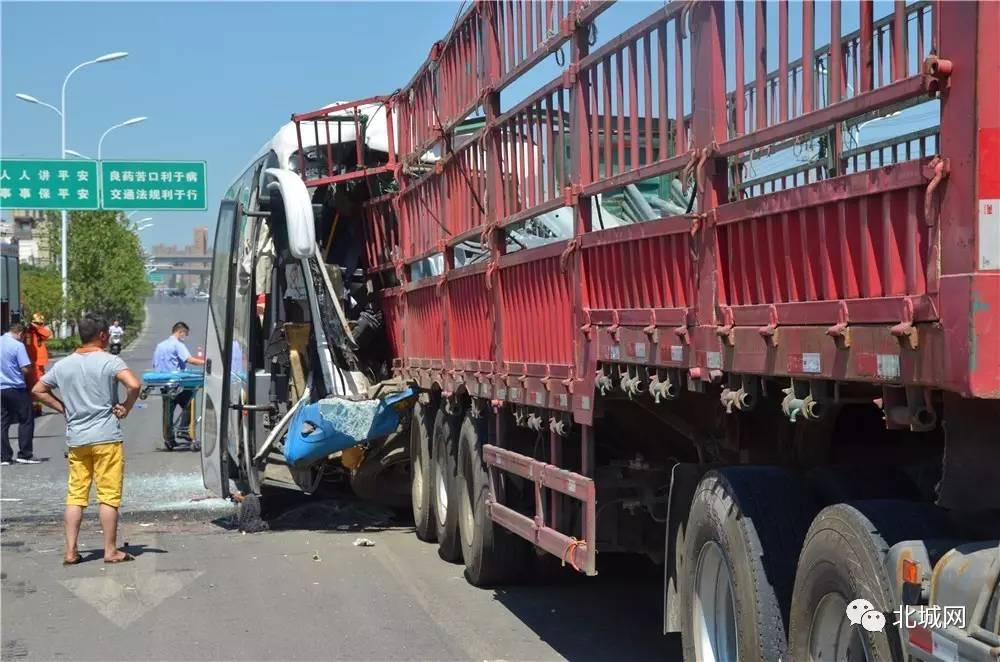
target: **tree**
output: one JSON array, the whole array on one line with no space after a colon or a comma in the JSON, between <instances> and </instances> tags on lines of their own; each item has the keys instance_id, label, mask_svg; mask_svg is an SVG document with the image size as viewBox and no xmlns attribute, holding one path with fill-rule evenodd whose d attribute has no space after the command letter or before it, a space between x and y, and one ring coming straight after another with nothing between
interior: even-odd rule
<instances>
[{"instance_id":1,"label":"tree","mask_svg":"<svg viewBox=\"0 0 1000 662\"><path fill-rule=\"evenodd\" d=\"M58 269L54 267L40 267L21 264L21 283L23 299L23 311L28 319L36 312L42 313L48 321L61 319L62 313L61 279Z\"/></svg>"},{"instance_id":2,"label":"tree","mask_svg":"<svg viewBox=\"0 0 1000 662\"><path fill-rule=\"evenodd\" d=\"M110 319L120 319L129 326L140 325L144 317L143 300L152 293L151 285L147 282L142 251L139 239L129 226L126 219L112 211L77 211L70 214L68 236L69 300L68 308L71 318L90 312L99 313ZM55 229L53 241L56 251L60 250L61 243L58 234L58 224L52 224Z\"/></svg>"}]
</instances>

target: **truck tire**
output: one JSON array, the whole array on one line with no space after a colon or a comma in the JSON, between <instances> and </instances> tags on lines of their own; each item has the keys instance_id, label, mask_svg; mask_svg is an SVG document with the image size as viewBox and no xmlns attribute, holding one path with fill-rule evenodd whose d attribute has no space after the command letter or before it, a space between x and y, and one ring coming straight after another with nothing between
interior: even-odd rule
<instances>
[{"instance_id":1,"label":"truck tire","mask_svg":"<svg viewBox=\"0 0 1000 662\"><path fill-rule=\"evenodd\" d=\"M684 550L681 562L681 616L684 659L688 662L714 659L769 662L787 658L786 622L793 585L796 560L814 509L801 481L782 469L767 467L730 467L711 471L702 478L693 497L684 538Z\"/></svg>"},{"instance_id":2,"label":"truck tire","mask_svg":"<svg viewBox=\"0 0 1000 662\"><path fill-rule=\"evenodd\" d=\"M902 540L936 537L947 533L947 526L939 512L930 504L891 500L880 500L831 505L822 510L810 526L798 563L790 616L789 648L792 659L807 662L814 660L839 659L887 662L903 660L898 629L893 625L895 608L892 585L884 564L889 547ZM847 616L847 606L856 599L865 599L886 618L884 631L869 632L860 625L852 625Z\"/></svg>"},{"instance_id":3,"label":"truck tire","mask_svg":"<svg viewBox=\"0 0 1000 662\"><path fill-rule=\"evenodd\" d=\"M411 497L415 531L418 538L428 542L434 542L436 537L436 528L434 518L432 499L432 474L431 451L433 424L435 412L431 405L418 401L414 406L412 417L410 435L411 473Z\"/></svg>"},{"instance_id":4,"label":"truck tire","mask_svg":"<svg viewBox=\"0 0 1000 662\"><path fill-rule=\"evenodd\" d=\"M434 426L434 443L432 455L433 477L432 500L436 524L436 535L439 547L439 554L442 559L449 562L462 562L461 540L458 525L458 503L460 496L458 470L458 441L461 418L446 412L443 406L438 409Z\"/></svg>"},{"instance_id":5,"label":"truck tire","mask_svg":"<svg viewBox=\"0 0 1000 662\"><path fill-rule=\"evenodd\" d=\"M459 438L459 480L461 488L459 499L459 528L461 540L461 550L465 565L465 576L472 585L483 587L508 583L520 576L525 570L528 548L527 542L493 522L488 515L488 500L491 496L489 477L482 455L482 446L484 435L482 428L483 420L466 416L462 423Z\"/></svg>"}]
</instances>

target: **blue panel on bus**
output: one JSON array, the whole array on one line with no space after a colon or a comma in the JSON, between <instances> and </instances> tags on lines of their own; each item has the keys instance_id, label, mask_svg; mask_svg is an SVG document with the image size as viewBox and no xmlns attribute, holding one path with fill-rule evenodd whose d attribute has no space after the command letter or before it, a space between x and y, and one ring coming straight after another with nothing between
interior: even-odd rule
<instances>
[{"instance_id":1,"label":"blue panel on bus","mask_svg":"<svg viewBox=\"0 0 1000 662\"><path fill-rule=\"evenodd\" d=\"M323 459L331 454L371 440L386 436L395 430L399 424L400 412L410 406L415 394L411 388L379 399L353 401L340 398L328 398L300 408L291 421L284 447L285 458L290 465L298 467L307 466Z\"/></svg>"}]
</instances>

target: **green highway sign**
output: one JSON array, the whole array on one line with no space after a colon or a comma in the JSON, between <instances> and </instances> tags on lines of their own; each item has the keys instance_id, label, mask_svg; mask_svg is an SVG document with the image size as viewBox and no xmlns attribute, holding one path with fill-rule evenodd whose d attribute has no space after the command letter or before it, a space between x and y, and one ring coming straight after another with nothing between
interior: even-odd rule
<instances>
[{"instance_id":1,"label":"green highway sign","mask_svg":"<svg viewBox=\"0 0 1000 662\"><path fill-rule=\"evenodd\" d=\"M102 160L101 165L101 192L102 208L112 210L207 210L206 191L206 165L204 161L183 161L179 162L159 161L114 161Z\"/></svg>"},{"instance_id":2,"label":"green highway sign","mask_svg":"<svg viewBox=\"0 0 1000 662\"><path fill-rule=\"evenodd\" d=\"M151 272L147 274L147 278L148 282L153 283L163 283L163 274L156 272Z\"/></svg>"},{"instance_id":3,"label":"green highway sign","mask_svg":"<svg viewBox=\"0 0 1000 662\"><path fill-rule=\"evenodd\" d=\"M96 161L68 160L5 159L0 159L0 208L95 210L99 208L98 182L98 166Z\"/></svg>"}]
</instances>

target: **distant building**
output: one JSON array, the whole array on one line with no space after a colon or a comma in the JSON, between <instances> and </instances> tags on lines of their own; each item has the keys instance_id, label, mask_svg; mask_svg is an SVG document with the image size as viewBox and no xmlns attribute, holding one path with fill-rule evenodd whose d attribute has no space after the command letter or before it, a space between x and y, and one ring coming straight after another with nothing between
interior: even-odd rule
<instances>
[{"instance_id":1,"label":"distant building","mask_svg":"<svg viewBox=\"0 0 1000 662\"><path fill-rule=\"evenodd\" d=\"M5 211L9 216L9 220L4 220L0 228L0 235L6 240L16 240L21 263L39 266L48 266L54 264L56 260L51 239L52 226L44 211L36 210L11 209Z\"/></svg>"},{"instance_id":2,"label":"distant building","mask_svg":"<svg viewBox=\"0 0 1000 662\"><path fill-rule=\"evenodd\" d=\"M208 229L207 227L196 227L194 230L194 240L191 246L192 250L192 255L208 255L207 239Z\"/></svg>"},{"instance_id":3,"label":"distant building","mask_svg":"<svg viewBox=\"0 0 1000 662\"><path fill-rule=\"evenodd\" d=\"M195 288L203 290L207 288L212 257L207 245L208 228L204 227L196 227L193 231L193 240L191 244L181 247L171 244L157 244L152 247L151 254L152 262L159 266L157 270L164 278L163 285L172 288Z\"/></svg>"}]
</instances>

